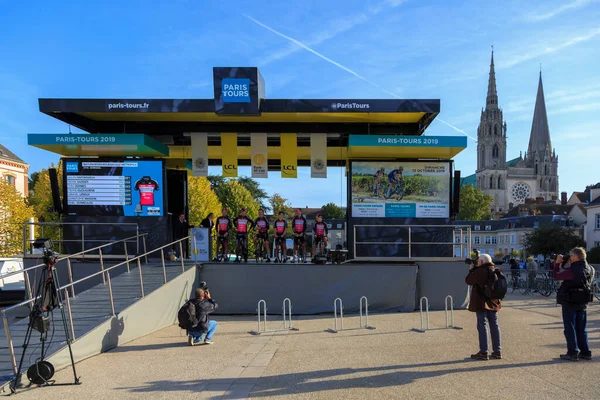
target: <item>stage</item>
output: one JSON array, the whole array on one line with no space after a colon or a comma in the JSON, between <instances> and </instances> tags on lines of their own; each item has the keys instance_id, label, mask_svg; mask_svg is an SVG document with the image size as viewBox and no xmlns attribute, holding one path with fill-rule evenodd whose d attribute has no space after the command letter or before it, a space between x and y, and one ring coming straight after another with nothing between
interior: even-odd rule
<instances>
[{"instance_id":1,"label":"stage","mask_svg":"<svg viewBox=\"0 0 600 400\"><path fill-rule=\"evenodd\" d=\"M457 309L466 301L467 287L464 280L469 268L461 261L416 261L412 263L346 263L338 265L288 264L268 264L206 263L198 266L197 282L206 281L214 298L218 301L219 308L214 314L256 314L258 300L267 301L267 314L281 314L283 299L289 298L293 306L292 313L308 315L333 312L333 302L338 297L343 300L345 313L358 312L360 296L368 296L369 312L411 312L419 307L419 299L423 296L428 297L431 309L443 309L446 296L452 295Z\"/></svg>"}]
</instances>

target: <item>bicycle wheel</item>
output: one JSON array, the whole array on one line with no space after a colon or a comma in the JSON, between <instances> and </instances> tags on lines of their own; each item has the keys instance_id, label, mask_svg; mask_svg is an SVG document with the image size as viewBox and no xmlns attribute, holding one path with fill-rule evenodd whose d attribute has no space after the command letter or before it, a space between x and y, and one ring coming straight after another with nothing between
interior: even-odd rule
<instances>
[{"instance_id":1,"label":"bicycle wheel","mask_svg":"<svg viewBox=\"0 0 600 400\"><path fill-rule=\"evenodd\" d=\"M507 286L507 290L509 293L513 293L515 288L514 285L515 287L514 278L513 280L512 278L508 280Z\"/></svg>"},{"instance_id":2,"label":"bicycle wheel","mask_svg":"<svg viewBox=\"0 0 600 400\"><path fill-rule=\"evenodd\" d=\"M519 279L518 286L520 293L523 295L527 294L529 291L528 283L527 281L523 279Z\"/></svg>"},{"instance_id":3,"label":"bicycle wheel","mask_svg":"<svg viewBox=\"0 0 600 400\"><path fill-rule=\"evenodd\" d=\"M549 297L552 293L552 281L548 278L544 278L538 288L539 293L543 296L545 297Z\"/></svg>"}]
</instances>

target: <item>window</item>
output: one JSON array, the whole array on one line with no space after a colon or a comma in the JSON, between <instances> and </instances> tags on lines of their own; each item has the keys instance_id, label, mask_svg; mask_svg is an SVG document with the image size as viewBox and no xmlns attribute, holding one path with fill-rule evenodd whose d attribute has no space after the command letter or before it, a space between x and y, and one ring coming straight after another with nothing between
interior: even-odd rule
<instances>
[{"instance_id":1,"label":"window","mask_svg":"<svg viewBox=\"0 0 600 400\"><path fill-rule=\"evenodd\" d=\"M594 243L594 247L600 247L600 241L595 241Z\"/></svg>"},{"instance_id":2,"label":"window","mask_svg":"<svg viewBox=\"0 0 600 400\"><path fill-rule=\"evenodd\" d=\"M494 145L493 150L493 158L498 158L499 156L499 149L498 145Z\"/></svg>"},{"instance_id":3,"label":"window","mask_svg":"<svg viewBox=\"0 0 600 400\"><path fill-rule=\"evenodd\" d=\"M491 244L492 242L492 237L490 236L485 236L485 244Z\"/></svg>"},{"instance_id":4,"label":"window","mask_svg":"<svg viewBox=\"0 0 600 400\"><path fill-rule=\"evenodd\" d=\"M468 244L468 237L466 234L463 239L463 243L466 244Z\"/></svg>"},{"instance_id":5,"label":"window","mask_svg":"<svg viewBox=\"0 0 600 400\"><path fill-rule=\"evenodd\" d=\"M492 229L491 225L486 225L485 228L486 231L491 231L491 227Z\"/></svg>"},{"instance_id":6,"label":"window","mask_svg":"<svg viewBox=\"0 0 600 400\"><path fill-rule=\"evenodd\" d=\"M498 178L498 184L497 182L498 188L498 189L502 189L502 183L500 175Z\"/></svg>"},{"instance_id":7,"label":"window","mask_svg":"<svg viewBox=\"0 0 600 400\"><path fill-rule=\"evenodd\" d=\"M500 235L500 244L504 244L504 236L502 235Z\"/></svg>"},{"instance_id":8,"label":"window","mask_svg":"<svg viewBox=\"0 0 600 400\"><path fill-rule=\"evenodd\" d=\"M496 236L492 236L492 244L497 244L497 238Z\"/></svg>"},{"instance_id":9,"label":"window","mask_svg":"<svg viewBox=\"0 0 600 400\"><path fill-rule=\"evenodd\" d=\"M461 257L461 251L459 247L455 248L455 257Z\"/></svg>"},{"instance_id":10,"label":"window","mask_svg":"<svg viewBox=\"0 0 600 400\"><path fill-rule=\"evenodd\" d=\"M476 231L480 231L480 225L474 225L474 230Z\"/></svg>"},{"instance_id":11,"label":"window","mask_svg":"<svg viewBox=\"0 0 600 400\"><path fill-rule=\"evenodd\" d=\"M511 235L510 238L511 241L509 242L512 244L516 243L515 242L515 235Z\"/></svg>"},{"instance_id":12,"label":"window","mask_svg":"<svg viewBox=\"0 0 600 400\"><path fill-rule=\"evenodd\" d=\"M596 214L595 217L595 229L600 229L600 214Z\"/></svg>"},{"instance_id":13,"label":"window","mask_svg":"<svg viewBox=\"0 0 600 400\"><path fill-rule=\"evenodd\" d=\"M9 185L13 185L14 186L16 182L16 178L14 176L10 175L6 175L5 178Z\"/></svg>"},{"instance_id":14,"label":"window","mask_svg":"<svg viewBox=\"0 0 600 400\"><path fill-rule=\"evenodd\" d=\"M460 236L455 236L454 243L456 244L460 244Z\"/></svg>"},{"instance_id":15,"label":"window","mask_svg":"<svg viewBox=\"0 0 600 400\"><path fill-rule=\"evenodd\" d=\"M476 245L480 245L481 243L480 236L475 236L473 237L474 241L473 243Z\"/></svg>"},{"instance_id":16,"label":"window","mask_svg":"<svg viewBox=\"0 0 600 400\"><path fill-rule=\"evenodd\" d=\"M505 236L505 243L508 244L509 242L509 236L507 233Z\"/></svg>"},{"instance_id":17,"label":"window","mask_svg":"<svg viewBox=\"0 0 600 400\"><path fill-rule=\"evenodd\" d=\"M493 180L494 182L493 176L490 176L490 180L489 187L491 190L493 187Z\"/></svg>"}]
</instances>

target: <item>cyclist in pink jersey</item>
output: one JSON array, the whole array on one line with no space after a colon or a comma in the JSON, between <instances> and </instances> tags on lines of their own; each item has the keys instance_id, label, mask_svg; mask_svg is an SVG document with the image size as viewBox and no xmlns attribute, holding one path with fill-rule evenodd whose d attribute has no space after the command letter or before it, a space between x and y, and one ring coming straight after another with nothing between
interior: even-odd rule
<instances>
[{"instance_id":1,"label":"cyclist in pink jersey","mask_svg":"<svg viewBox=\"0 0 600 400\"><path fill-rule=\"evenodd\" d=\"M316 218L316 222L313 229L314 237L312 250L313 258L316 254L315 250L318 246L322 241L324 245L324 249L326 249L328 242L328 229L327 224L323 222L321 214L317 214Z\"/></svg>"},{"instance_id":2,"label":"cyclist in pink jersey","mask_svg":"<svg viewBox=\"0 0 600 400\"><path fill-rule=\"evenodd\" d=\"M220 248L221 246L223 249L223 254L227 255L229 246L228 241L228 236L229 232L232 228L232 224L231 219L227 216L228 212L227 208L223 208L221 216L217 218L216 228L217 230L217 243L216 250L217 256L214 261L218 261L218 257ZM224 262L228 261L228 257L224 257Z\"/></svg>"},{"instance_id":3,"label":"cyclist in pink jersey","mask_svg":"<svg viewBox=\"0 0 600 400\"><path fill-rule=\"evenodd\" d=\"M281 252L284 264L287 260L286 253L286 239L285 237L287 229L287 223L284 217L285 215L283 211L279 211L278 218L274 223L276 246L278 245L281 247L282 253Z\"/></svg>"},{"instance_id":4,"label":"cyclist in pink jersey","mask_svg":"<svg viewBox=\"0 0 600 400\"><path fill-rule=\"evenodd\" d=\"M259 209L258 214L259 212L259 216L254 222L255 227L256 225L257 230L255 238L255 247L257 247L259 239L264 241L266 253L266 263L271 261L269 257L270 251L268 233L270 226L268 219L265 217L263 209Z\"/></svg>"},{"instance_id":5,"label":"cyclist in pink jersey","mask_svg":"<svg viewBox=\"0 0 600 400\"><path fill-rule=\"evenodd\" d=\"M254 222L247 216L247 212L246 208L241 208L241 215L235 218L233 223L236 230L236 262L242 261L237 256L241 244L243 247L243 257L246 263L249 255L247 254L248 248L248 234L250 230L254 228Z\"/></svg>"},{"instance_id":6,"label":"cyclist in pink jersey","mask_svg":"<svg viewBox=\"0 0 600 400\"><path fill-rule=\"evenodd\" d=\"M306 219L302 214L302 212L298 207L295 211L295 215L292 221L292 229L294 236L294 253L297 254L300 244L302 247L302 262L306 254L306 246L305 233L307 229L307 223ZM300 262L300 260L297 261Z\"/></svg>"}]
</instances>

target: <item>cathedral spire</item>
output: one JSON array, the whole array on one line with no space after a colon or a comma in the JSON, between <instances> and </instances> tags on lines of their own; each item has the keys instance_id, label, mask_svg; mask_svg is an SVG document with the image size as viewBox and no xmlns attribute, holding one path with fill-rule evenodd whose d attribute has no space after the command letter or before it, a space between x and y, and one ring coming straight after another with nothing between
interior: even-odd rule
<instances>
[{"instance_id":1,"label":"cathedral spire","mask_svg":"<svg viewBox=\"0 0 600 400\"><path fill-rule=\"evenodd\" d=\"M551 152L552 148L551 143L544 95L541 70L540 72L538 88L530 137L528 149L528 152L532 157L536 152L541 155L547 150Z\"/></svg>"},{"instance_id":2,"label":"cathedral spire","mask_svg":"<svg viewBox=\"0 0 600 400\"><path fill-rule=\"evenodd\" d=\"M486 108L489 108L491 106L497 108L498 104L498 99L496 85L495 69L494 62L494 58L493 45L492 50L490 68L488 87L486 102Z\"/></svg>"}]
</instances>

